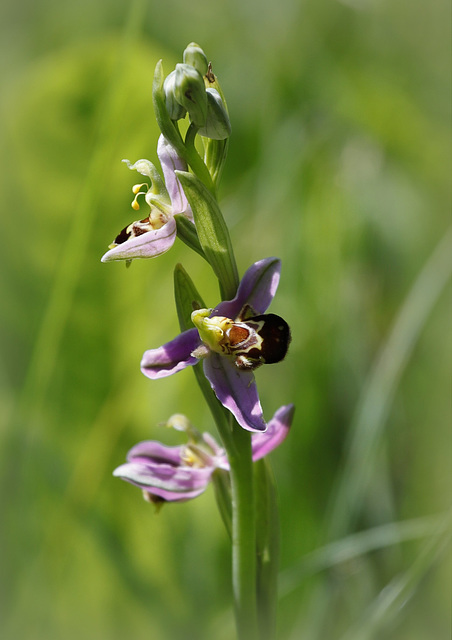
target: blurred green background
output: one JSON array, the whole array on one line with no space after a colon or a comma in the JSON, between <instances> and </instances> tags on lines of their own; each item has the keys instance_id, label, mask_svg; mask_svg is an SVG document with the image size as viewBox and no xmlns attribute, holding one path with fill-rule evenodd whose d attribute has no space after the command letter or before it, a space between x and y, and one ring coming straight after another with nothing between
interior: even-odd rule
<instances>
[{"instance_id":1,"label":"blurred green background","mask_svg":"<svg viewBox=\"0 0 452 640\"><path fill-rule=\"evenodd\" d=\"M218 302L217 286L203 261L178 240L171 252L154 261L102 264L99 259L119 230L134 219L130 206L134 177L120 160L154 159L158 134L152 113L151 84L155 63L162 57L168 74L190 40L199 42L212 62L228 100L233 130L220 196L242 274L254 260L276 254L284 259L281 284L271 310L288 319L294 338L285 362L256 372L266 417L286 402L296 402L296 418L289 440L272 455L281 504L281 596L278 638L317 640L418 640L450 637L450 525L443 518L450 505L451 472L450 411L450 283L452 242L450 232L450 5L443 0L242 1L214 2L83 0L75 2L3 2L0 11L2 241L0 279L0 466L1 488L0 633L6 640L220 639L233 639L229 546L210 489L196 501L164 507L157 516L136 489L110 475L136 441L151 438L177 443L177 436L157 426L175 412L185 412L201 430L214 430L191 371L152 384L138 371L142 352L173 337L178 330L172 291L172 266L182 261L209 305Z\"/></svg>"}]
</instances>

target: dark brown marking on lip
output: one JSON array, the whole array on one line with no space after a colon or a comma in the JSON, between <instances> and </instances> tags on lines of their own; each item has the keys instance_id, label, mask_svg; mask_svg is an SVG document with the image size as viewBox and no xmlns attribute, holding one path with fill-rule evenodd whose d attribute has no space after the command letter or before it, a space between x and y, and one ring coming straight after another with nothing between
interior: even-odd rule
<instances>
[{"instance_id":1,"label":"dark brown marking on lip","mask_svg":"<svg viewBox=\"0 0 452 640\"><path fill-rule=\"evenodd\" d=\"M121 231L117 236L114 241L114 243L118 245L123 243L127 241L130 237L132 232L128 231L128 230L130 226L129 224L128 226L121 230Z\"/></svg>"},{"instance_id":2,"label":"dark brown marking on lip","mask_svg":"<svg viewBox=\"0 0 452 640\"><path fill-rule=\"evenodd\" d=\"M261 326L256 331L262 339L260 354L266 364L271 364L281 361L286 355L291 338L290 329L287 323L281 317L274 314L265 314L248 319L249 323L259 322Z\"/></svg>"}]
</instances>

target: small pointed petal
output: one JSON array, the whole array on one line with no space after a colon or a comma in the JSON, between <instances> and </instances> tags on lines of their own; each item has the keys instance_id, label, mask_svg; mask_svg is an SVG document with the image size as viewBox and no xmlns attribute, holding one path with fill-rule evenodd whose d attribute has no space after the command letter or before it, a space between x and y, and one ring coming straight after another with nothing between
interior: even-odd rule
<instances>
[{"instance_id":1,"label":"small pointed petal","mask_svg":"<svg viewBox=\"0 0 452 640\"><path fill-rule=\"evenodd\" d=\"M164 253L170 249L174 243L176 235L176 221L172 218L158 230L151 230L129 239L122 243L115 246L104 254L101 259L102 262L118 260L131 260L137 258L151 258L156 257Z\"/></svg>"},{"instance_id":2,"label":"small pointed petal","mask_svg":"<svg viewBox=\"0 0 452 640\"><path fill-rule=\"evenodd\" d=\"M196 364L198 360L190 354L200 345L199 335L196 329L190 329L178 335L178 336L171 341L156 349L147 350L144 354L141 363L141 371L148 377L152 379L156 379L169 376L189 366Z\"/></svg>"},{"instance_id":3,"label":"small pointed petal","mask_svg":"<svg viewBox=\"0 0 452 640\"><path fill-rule=\"evenodd\" d=\"M295 408L293 404L289 404L281 407L276 411L272 419L268 424L267 432L261 433L257 433L252 436L252 453L253 461L257 461L265 456L278 446L287 436L289 432L293 417Z\"/></svg>"},{"instance_id":4,"label":"small pointed petal","mask_svg":"<svg viewBox=\"0 0 452 640\"><path fill-rule=\"evenodd\" d=\"M252 307L257 315L265 313L271 302L276 292L279 282L280 277L281 261L277 258L267 258L254 263L246 272L243 277L238 288L236 296L233 300L220 303L216 308L216 313L231 318L236 318L245 304Z\"/></svg>"},{"instance_id":5,"label":"small pointed petal","mask_svg":"<svg viewBox=\"0 0 452 640\"><path fill-rule=\"evenodd\" d=\"M220 402L233 414L240 426L249 431L265 431L267 426L263 418L263 414L253 373L247 371L239 370L230 359L213 352L204 361L204 372Z\"/></svg>"},{"instance_id":6,"label":"small pointed petal","mask_svg":"<svg viewBox=\"0 0 452 640\"><path fill-rule=\"evenodd\" d=\"M178 154L172 145L161 135L158 141L157 153L159 158L164 176L165 184L171 199L173 216L179 213L184 213L189 219L193 221L193 215L189 206L181 184L176 175L174 170L187 171L187 163Z\"/></svg>"}]
</instances>

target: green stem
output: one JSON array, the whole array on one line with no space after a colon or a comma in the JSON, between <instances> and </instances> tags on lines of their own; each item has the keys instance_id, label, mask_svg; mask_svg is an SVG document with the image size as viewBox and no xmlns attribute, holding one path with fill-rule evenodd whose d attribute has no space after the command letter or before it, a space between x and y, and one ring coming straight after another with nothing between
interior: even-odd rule
<instances>
[{"instance_id":1,"label":"green stem","mask_svg":"<svg viewBox=\"0 0 452 640\"><path fill-rule=\"evenodd\" d=\"M236 424L231 427L232 417L217 400L202 370L201 363L193 367L197 381L212 413L229 459L232 497L232 570L234 602L238 640L258 640L258 630L256 594L256 528L252 457L251 452L251 434Z\"/></svg>"},{"instance_id":2,"label":"green stem","mask_svg":"<svg viewBox=\"0 0 452 640\"><path fill-rule=\"evenodd\" d=\"M192 122L187 131L185 139L185 158L194 173L203 183L215 198L216 192L215 185L212 179L212 177L204 161L195 148L195 140L198 129Z\"/></svg>"},{"instance_id":3,"label":"green stem","mask_svg":"<svg viewBox=\"0 0 452 640\"><path fill-rule=\"evenodd\" d=\"M256 534L254 492L250 433L235 425L233 432L234 447L228 451L230 466L232 497L232 561L234 600L238 640L254 640L258 638L256 591Z\"/></svg>"},{"instance_id":4,"label":"green stem","mask_svg":"<svg viewBox=\"0 0 452 640\"><path fill-rule=\"evenodd\" d=\"M232 427L232 416L217 399L199 363L193 367L197 381L212 413L229 460L232 500L232 573L235 615L238 640L258 640L257 587L256 507L254 496L253 468L251 444L251 434L236 423ZM239 282L238 274L228 230L216 199L197 175L178 171L177 175L193 210L200 244L219 281L223 300L235 297ZM183 330L191 324L190 316L193 308L189 301L201 301L199 294L185 271L180 266L175 269L175 289L179 320ZM196 129L189 128L184 148L197 154L193 144ZM224 509L221 516L229 523L229 516ZM158 91L153 92L158 102Z\"/></svg>"}]
</instances>

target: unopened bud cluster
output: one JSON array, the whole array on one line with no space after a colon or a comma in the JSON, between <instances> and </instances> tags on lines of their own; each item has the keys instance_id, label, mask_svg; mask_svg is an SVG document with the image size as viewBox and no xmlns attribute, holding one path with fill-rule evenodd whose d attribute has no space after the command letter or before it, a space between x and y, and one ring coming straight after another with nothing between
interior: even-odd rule
<instances>
[{"instance_id":1,"label":"unopened bud cluster","mask_svg":"<svg viewBox=\"0 0 452 640\"><path fill-rule=\"evenodd\" d=\"M231 135L231 125L225 104L218 88L218 83L208 64L207 59L202 49L195 43L190 43L183 53L183 63L177 64L175 68L166 78L163 87L166 109L172 121L176 121L182 119L188 114L190 122L198 128L198 132L201 136L216 140L224 140Z\"/></svg>"}]
</instances>

